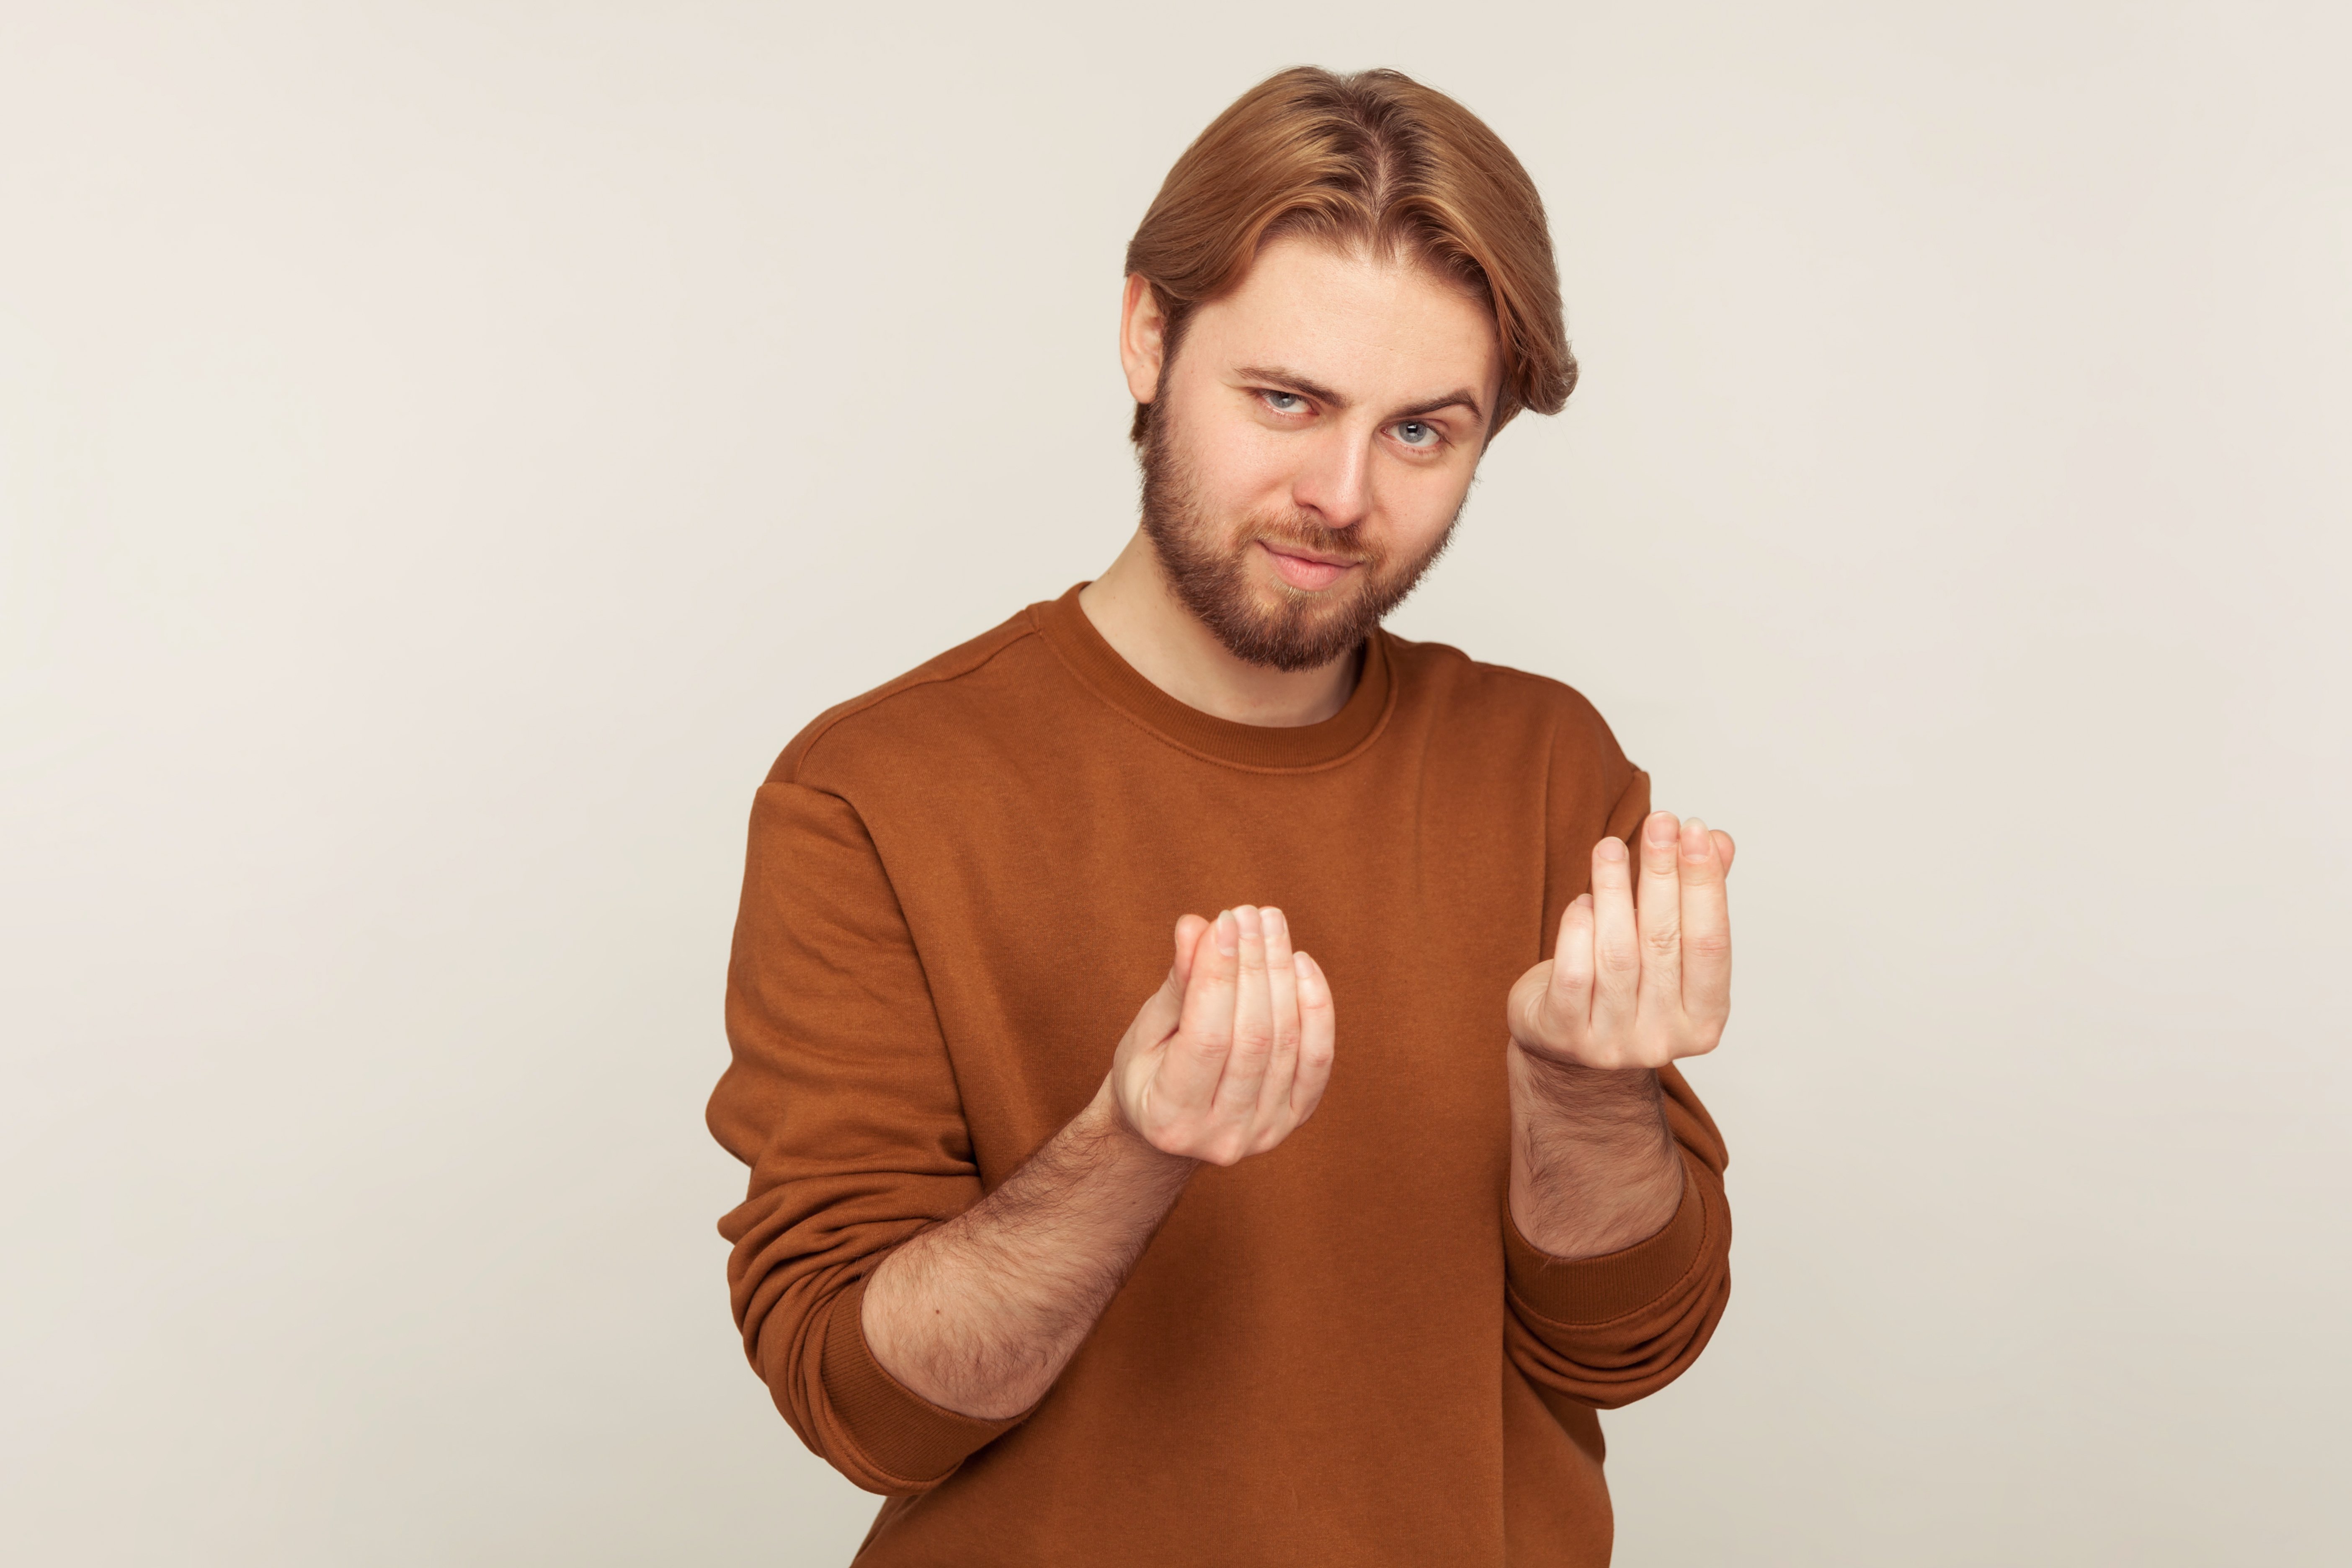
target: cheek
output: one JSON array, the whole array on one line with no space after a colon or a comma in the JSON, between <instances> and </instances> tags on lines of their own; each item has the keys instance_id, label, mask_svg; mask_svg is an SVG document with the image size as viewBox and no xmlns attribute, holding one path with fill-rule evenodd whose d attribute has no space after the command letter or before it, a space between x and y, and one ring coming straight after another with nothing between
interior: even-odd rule
<instances>
[{"instance_id":1,"label":"cheek","mask_svg":"<svg viewBox=\"0 0 2352 1568\"><path fill-rule=\"evenodd\" d=\"M1405 557L1416 556L1438 542L1459 510L1468 489L1467 477L1446 467L1406 472L1391 472L1376 495L1380 510L1388 521L1393 551Z\"/></svg>"},{"instance_id":2,"label":"cheek","mask_svg":"<svg viewBox=\"0 0 2352 1568\"><path fill-rule=\"evenodd\" d=\"M1288 507L1296 476L1297 444L1285 444L1254 424L1241 423L1211 431L1195 456L1194 468L1202 497L1215 515L1229 517Z\"/></svg>"}]
</instances>

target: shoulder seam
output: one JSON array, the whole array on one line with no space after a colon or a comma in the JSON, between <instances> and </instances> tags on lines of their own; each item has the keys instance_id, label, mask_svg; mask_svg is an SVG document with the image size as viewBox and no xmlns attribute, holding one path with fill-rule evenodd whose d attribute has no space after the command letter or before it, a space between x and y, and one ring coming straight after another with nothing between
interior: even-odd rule
<instances>
[{"instance_id":1,"label":"shoulder seam","mask_svg":"<svg viewBox=\"0 0 2352 1568\"><path fill-rule=\"evenodd\" d=\"M781 782L800 783L799 775L810 754L841 722L874 709L891 699L921 687L950 682L971 675L1022 641L1038 635L1033 616L1026 625L984 651L970 662L954 668L929 673L910 672L839 707L800 739L792 777Z\"/></svg>"},{"instance_id":2,"label":"shoulder seam","mask_svg":"<svg viewBox=\"0 0 2352 1568\"><path fill-rule=\"evenodd\" d=\"M1403 638L1393 633L1387 633L1392 643L1407 648L1428 650L1443 656L1449 656L1470 668L1514 677L1574 691L1579 690L1571 683L1559 678L1479 658L1455 645L1431 640Z\"/></svg>"},{"instance_id":3,"label":"shoulder seam","mask_svg":"<svg viewBox=\"0 0 2352 1568\"><path fill-rule=\"evenodd\" d=\"M1591 709L1594 706L1580 687L1559 677L1477 658L1456 646L1432 641L1412 642L1408 639L1395 638L1409 647L1434 650L1443 655L1449 655L1465 668L1534 684L1572 696Z\"/></svg>"},{"instance_id":4,"label":"shoulder seam","mask_svg":"<svg viewBox=\"0 0 2352 1568\"><path fill-rule=\"evenodd\" d=\"M1465 654L1465 661L1474 668L1543 687L1550 692L1570 698L1596 718L1600 717L1597 706L1579 687L1561 678L1469 658Z\"/></svg>"}]
</instances>

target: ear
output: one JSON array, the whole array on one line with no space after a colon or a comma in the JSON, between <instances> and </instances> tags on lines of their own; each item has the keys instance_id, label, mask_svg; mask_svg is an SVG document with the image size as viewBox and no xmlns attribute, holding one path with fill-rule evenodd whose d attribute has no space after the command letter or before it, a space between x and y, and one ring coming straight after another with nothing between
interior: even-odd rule
<instances>
[{"instance_id":1,"label":"ear","mask_svg":"<svg viewBox=\"0 0 2352 1568\"><path fill-rule=\"evenodd\" d=\"M1136 402L1149 405L1156 396L1163 361L1166 318L1155 290L1141 274L1129 275L1124 290L1119 333L1119 354L1130 393Z\"/></svg>"}]
</instances>

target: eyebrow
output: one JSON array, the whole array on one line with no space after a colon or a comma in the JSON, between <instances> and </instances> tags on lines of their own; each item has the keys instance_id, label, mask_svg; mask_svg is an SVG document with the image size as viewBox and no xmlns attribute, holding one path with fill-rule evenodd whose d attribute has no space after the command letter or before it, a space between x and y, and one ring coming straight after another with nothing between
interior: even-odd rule
<instances>
[{"instance_id":1,"label":"eyebrow","mask_svg":"<svg viewBox=\"0 0 2352 1568\"><path fill-rule=\"evenodd\" d=\"M1350 407L1350 401L1334 391L1296 373L1279 367L1263 366L1244 366L1236 374L1249 381L1269 384L1310 397L1337 410ZM1483 421L1483 412L1475 394L1465 387L1396 410L1393 418L1412 418L1454 406L1465 407L1474 418Z\"/></svg>"}]
</instances>

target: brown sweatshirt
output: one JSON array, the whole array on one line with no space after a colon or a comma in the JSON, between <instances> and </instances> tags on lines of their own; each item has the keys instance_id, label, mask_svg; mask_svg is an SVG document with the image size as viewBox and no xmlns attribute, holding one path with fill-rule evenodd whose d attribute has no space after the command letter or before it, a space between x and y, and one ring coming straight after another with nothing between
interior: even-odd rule
<instances>
[{"instance_id":1,"label":"brown sweatshirt","mask_svg":"<svg viewBox=\"0 0 2352 1568\"><path fill-rule=\"evenodd\" d=\"M1239 725L1185 707L1142 679L1091 626L1072 591L817 719L791 743L757 795L726 1005L732 1060L709 1108L714 1135L751 1168L748 1200L721 1221L745 1349L803 1442L885 1503L857 1563L898 1566L1602 1564L1612 1535L1597 1415L1668 1384L1699 1354L1725 1308L1729 1235L1721 1138L1678 1072L1662 1073L1689 1175L1680 1210L1659 1235L1607 1258L1559 1261L1531 1247L1508 1219L1505 996L1547 952L1601 835L1630 836L1648 808L1648 787L1587 701L1561 684L1378 632L1351 699L1328 721L1296 729ZM935 1407L879 1368L859 1326L863 1281L892 1247L992 1191L1095 1096L1123 1030L1166 974L1174 920L1247 902L1279 906L1333 986L1338 1059L1318 1112L1272 1152L1198 1172L1056 1386L1024 1417L988 1422Z\"/></svg>"}]
</instances>

